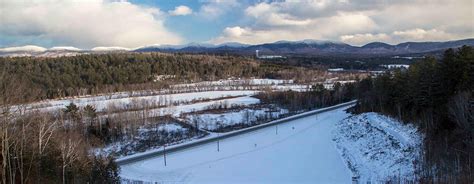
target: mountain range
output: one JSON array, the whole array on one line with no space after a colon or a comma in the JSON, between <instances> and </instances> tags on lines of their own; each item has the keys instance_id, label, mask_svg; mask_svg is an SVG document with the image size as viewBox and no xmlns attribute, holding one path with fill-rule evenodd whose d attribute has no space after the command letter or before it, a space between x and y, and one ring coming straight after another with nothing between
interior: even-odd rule
<instances>
[{"instance_id":1,"label":"mountain range","mask_svg":"<svg viewBox=\"0 0 474 184\"><path fill-rule=\"evenodd\" d=\"M417 54L422 53L439 52L449 48L456 48L465 45L474 46L474 39L464 39L462 40L440 42L406 42L394 45L380 42L374 42L361 46L354 46L341 42L311 40L293 41L279 41L272 43L268 43L253 45L244 44L233 42L216 45L199 43L192 43L184 45L154 45L131 49L120 47L98 47L88 50L81 49L73 47L53 47L49 49L31 45L20 47L0 48L0 56L10 56L8 57L23 56L52 57L65 56L71 56L80 54L118 52L155 52L188 53L232 54L245 55L254 55L257 49L261 55L282 55L325 56L357 55L358 56L380 56Z\"/></svg>"}]
</instances>

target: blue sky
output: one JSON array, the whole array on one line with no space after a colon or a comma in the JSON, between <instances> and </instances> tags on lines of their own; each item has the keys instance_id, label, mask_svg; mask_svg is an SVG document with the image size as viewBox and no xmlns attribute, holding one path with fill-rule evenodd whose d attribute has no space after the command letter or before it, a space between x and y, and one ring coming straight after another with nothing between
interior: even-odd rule
<instances>
[{"instance_id":1,"label":"blue sky","mask_svg":"<svg viewBox=\"0 0 474 184\"><path fill-rule=\"evenodd\" d=\"M165 20L165 26L169 28L170 30L179 34L186 40L189 42L203 42L208 40L220 33L222 29L229 25L229 23L234 21L238 19L238 16L232 15L235 12L229 12L229 14L219 19L209 20L204 19L192 15L182 16L171 16ZM182 5L190 8L194 11L197 11L203 5L202 1L168 0L162 0L158 1L154 0L133 0L132 3L153 7L157 7L161 10L165 12L171 11L175 9L175 7Z\"/></svg>"},{"instance_id":2,"label":"blue sky","mask_svg":"<svg viewBox=\"0 0 474 184\"><path fill-rule=\"evenodd\" d=\"M149 45L182 44L193 42L211 43L238 42L252 44L274 42L280 40L302 40L307 39L339 41L355 45L361 45L375 41L385 42L394 44L407 41L440 41L469 38L474 37L474 16L472 10L474 6L472 0L404 0L396 1L374 0L282 0L274 1L254 0L97 0L0 0L0 48L27 45L36 45L44 47L63 46L71 46L81 48L91 48L99 46L117 46L131 48Z\"/></svg>"}]
</instances>

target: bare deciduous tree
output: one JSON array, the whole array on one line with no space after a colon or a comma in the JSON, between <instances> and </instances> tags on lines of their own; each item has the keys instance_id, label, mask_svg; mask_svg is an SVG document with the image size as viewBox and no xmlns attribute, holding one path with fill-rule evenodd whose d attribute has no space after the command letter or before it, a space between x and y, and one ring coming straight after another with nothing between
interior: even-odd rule
<instances>
[{"instance_id":1,"label":"bare deciduous tree","mask_svg":"<svg viewBox=\"0 0 474 184\"><path fill-rule=\"evenodd\" d=\"M62 178L63 184L67 183L66 182L66 176L65 178L66 168L69 166L75 161L77 160L78 156L78 150L77 148L80 142L81 141L72 141L71 138L68 138L68 139L60 142L60 148L62 163Z\"/></svg>"}]
</instances>

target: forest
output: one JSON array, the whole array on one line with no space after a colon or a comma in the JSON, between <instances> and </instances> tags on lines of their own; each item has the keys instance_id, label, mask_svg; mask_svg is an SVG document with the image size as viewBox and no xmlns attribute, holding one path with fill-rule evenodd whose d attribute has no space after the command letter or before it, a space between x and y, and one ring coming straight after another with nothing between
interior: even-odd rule
<instances>
[{"instance_id":1,"label":"forest","mask_svg":"<svg viewBox=\"0 0 474 184\"><path fill-rule=\"evenodd\" d=\"M356 84L351 84L351 83L343 85L339 83L336 83L333 90L326 90L322 84L318 84L312 85L310 90L306 92L288 91L265 91L258 94L257 96L263 103L270 104L274 104L282 108L288 109L290 114L295 114L319 108L327 107L352 100L356 97Z\"/></svg>"},{"instance_id":2,"label":"forest","mask_svg":"<svg viewBox=\"0 0 474 184\"><path fill-rule=\"evenodd\" d=\"M449 183L456 181L467 184L472 177L474 152L474 67L474 47L465 46L456 50L452 49L446 50L442 58L428 57L412 64L408 70L399 70L374 78L368 78L361 81L358 86L358 96L359 102L356 108L356 112L380 112L399 119L405 122L414 124L419 127L426 135L424 142L424 165L420 167L418 175L420 180L416 182L429 183L434 182Z\"/></svg>"},{"instance_id":3,"label":"forest","mask_svg":"<svg viewBox=\"0 0 474 184\"><path fill-rule=\"evenodd\" d=\"M396 58L393 56L374 56L370 57L344 56L290 56L288 58L280 59L276 59L266 62L270 62L274 64L288 65L292 66L310 68L325 70L329 68L343 68L346 70L384 70L380 65L384 64L410 64L414 62L414 60L403 58Z\"/></svg>"},{"instance_id":4,"label":"forest","mask_svg":"<svg viewBox=\"0 0 474 184\"><path fill-rule=\"evenodd\" d=\"M123 150L122 155L145 150L150 147L206 135L193 126L165 116L147 120L142 117L142 111L137 111L129 117L122 116L100 120L99 114L93 106L79 107L71 103L60 111L47 113L36 112L24 114L20 111L16 112L12 105L40 100L71 96L133 90L151 89L160 90L174 83L224 79L234 77L254 77L292 79L308 82L322 76L323 72L280 63L259 62L247 57L147 53L118 53L114 54L85 55L70 57L48 58L19 57L15 58L0 58L0 109L0 135L1 183L115 183L119 181L118 173L119 169L111 157L92 152L97 146L130 139L140 133L135 130L150 121L152 126L162 123L177 123L193 131L177 134L167 134L163 132L153 136ZM435 181L448 182L454 179L462 183L472 178L474 145L474 95L474 48L466 46L461 48L447 50L442 57L427 57L411 64L409 69L394 70L373 78L365 78L356 83L342 85L336 82L333 90L326 90L322 84L314 84L307 92L264 90L255 96L264 104L277 106L288 110L289 114L295 114L348 101L355 98L359 100L353 112L379 112L418 126L426 134L423 163L418 170L418 182L431 182ZM135 104L127 109L108 109L108 113L142 109L142 104ZM158 75L174 77L164 80L157 80ZM145 105L144 112L149 108Z\"/></svg>"},{"instance_id":5,"label":"forest","mask_svg":"<svg viewBox=\"0 0 474 184\"><path fill-rule=\"evenodd\" d=\"M196 82L204 80L215 80L233 77L252 78L250 77L287 78L302 80L310 80L319 74L317 71L294 67L262 63L244 57L147 53L115 53L111 54L83 55L70 57L48 58L23 57L7 58L0 58L0 133L1 183L117 183L119 169L110 155L97 154L94 149L105 144L131 139L138 134L137 128L149 121L156 125L168 122L181 124L191 130L195 130L190 126L166 117L159 117L147 120L140 117L142 111L137 111L136 116L128 117L109 118L104 120L99 119L99 114L93 106L79 107L71 103L61 110L47 113L31 111L27 113L19 109L28 102L72 96L122 91L132 91L146 89L159 90L181 82ZM148 148L195 137L204 136L203 132L197 130L178 134L170 134L158 132L139 142L126 148L121 154L128 154L133 151L143 151ZM156 80L160 76L174 76L165 80ZM108 109L109 113L118 109ZM130 108L123 111L133 110L134 106Z\"/></svg>"},{"instance_id":6,"label":"forest","mask_svg":"<svg viewBox=\"0 0 474 184\"><path fill-rule=\"evenodd\" d=\"M160 89L172 83L181 82L193 82L207 80L225 79L231 77L253 77L270 78L293 77L302 73L301 68L257 62L250 58L234 56L189 55L179 54L147 53L116 53L114 54L100 54L82 55L70 57L46 58L28 57L0 58L0 97L9 97L8 102L4 98L0 104L15 104L40 100L72 96L132 90L153 89ZM174 77L164 81L156 81L157 76L166 75Z\"/></svg>"}]
</instances>

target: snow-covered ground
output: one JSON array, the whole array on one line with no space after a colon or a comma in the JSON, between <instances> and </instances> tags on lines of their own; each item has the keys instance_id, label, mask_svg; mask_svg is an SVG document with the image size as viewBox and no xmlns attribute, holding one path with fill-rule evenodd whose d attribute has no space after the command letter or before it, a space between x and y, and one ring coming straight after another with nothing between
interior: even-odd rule
<instances>
[{"instance_id":1,"label":"snow-covered ground","mask_svg":"<svg viewBox=\"0 0 474 184\"><path fill-rule=\"evenodd\" d=\"M218 142L221 150L217 151L217 141L173 153L167 154L166 158L167 164L166 168L162 156L121 166L120 176L125 179L164 183L351 183L351 171L346 167L345 162L336 149L332 140L331 129L335 123L349 116L344 110L345 107L295 120L275 126L271 126L247 133L224 139Z\"/></svg>"},{"instance_id":2,"label":"snow-covered ground","mask_svg":"<svg viewBox=\"0 0 474 184\"><path fill-rule=\"evenodd\" d=\"M337 123L333 131L334 140L339 151L346 160L346 163L353 172L353 177L360 177L359 181L363 182L370 181L373 183L382 183L391 177L408 178L413 177L416 161L419 157L421 146L422 138L417 129L412 126L404 125L400 122L391 118L375 113L365 113L359 115L353 116Z\"/></svg>"},{"instance_id":3,"label":"snow-covered ground","mask_svg":"<svg viewBox=\"0 0 474 184\"><path fill-rule=\"evenodd\" d=\"M78 107L83 107L87 105L93 105L99 113L112 106L119 109L128 108L134 104L142 105L146 103L150 106L163 106L171 104L180 104L206 100L210 100L228 97L247 96L253 95L264 89L269 88L273 90L282 90L305 91L309 89L308 85L295 84L292 80L266 79L227 79L229 80L207 81L195 83L173 85L172 89L136 91L132 92L120 92L96 95L90 95L73 97L69 97L61 99L46 100L32 103L13 106L11 110L39 110L44 112L49 111L55 111L64 108L71 103L75 103Z\"/></svg>"},{"instance_id":4,"label":"snow-covered ground","mask_svg":"<svg viewBox=\"0 0 474 184\"><path fill-rule=\"evenodd\" d=\"M210 130L214 130L220 127L219 126L223 127L231 125L242 124L251 124L257 122L258 118L263 119L267 119L269 120L278 118L282 115L289 112L285 109L279 109L271 111L267 108L257 109L250 109L246 108L241 110L222 113L217 113L193 114L186 117L187 121L191 123L196 122L200 129Z\"/></svg>"},{"instance_id":5,"label":"snow-covered ground","mask_svg":"<svg viewBox=\"0 0 474 184\"><path fill-rule=\"evenodd\" d=\"M172 86L175 87L188 87L207 86L232 86L253 85L276 85L289 84L293 84L293 80L289 80L271 79L225 79L227 80L210 81L206 81L194 83L180 84Z\"/></svg>"},{"instance_id":6,"label":"snow-covered ground","mask_svg":"<svg viewBox=\"0 0 474 184\"><path fill-rule=\"evenodd\" d=\"M136 153L158 148L162 146L162 141L167 141L169 145L177 144L185 142L194 140L206 135L203 133L195 134L186 127L184 127L180 124L176 123L159 123L161 124L147 125L139 127L136 134L132 138L128 137L121 141L115 142L108 145L102 148L97 148L92 151L92 153L98 155L100 154L105 155L109 155L113 154L118 157L126 155L136 154Z\"/></svg>"},{"instance_id":7,"label":"snow-covered ground","mask_svg":"<svg viewBox=\"0 0 474 184\"><path fill-rule=\"evenodd\" d=\"M205 110L211 107L211 106L224 104L229 107L234 106L243 106L256 104L261 103L259 99L248 96L238 97L234 98L218 100L212 101L202 102L184 105L165 107L161 108L151 109L146 112L146 117L154 117L166 115L171 115L175 117L179 117L183 113L187 113L197 111ZM109 114L104 116L110 117L121 116L125 117L129 116L133 117L133 114L138 114L132 111L128 111L124 112ZM144 113L137 113L142 115Z\"/></svg>"},{"instance_id":8,"label":"snow-covered ground","mask_svg":"<svg viewBox=\"0 0 474 184\"><path fill-rule=\"evenodd\" d=\"M194 83L181 84L173 85L172 88L175 89L179 89L183 88L190 89L196 89L217 90L261 90L267 88L274 90L284 91L288 90L299 91L305 91L311 88L309 85L300 84L296 84L293 80L269 79L225 79L227 80L210 81L206 81Z\"/></svg>"},{"instance_id":9,"label":"snow-covered ground","mask_svg":"<svg viewBox=\"0 0 474 184\"><path fill-rule=\"evenodd\" d=\"M126 93L120 93L108 95L104 95L88 97L56 100L48 100L40 102L29 104L29 109L35 109L47 111L52 111L64 108L72 102L81 107L88 105L93 105L98 111L102 111L111 106L124 107L131 106L134 102L139 104L143 102L150 104L161 105L181 103L203 100L209 100L221 98L226 97L232 97L246 95L252 95L257 93L257 91L246 91L240 90L238 91L209 91L203 92L183 93L164 95L143 96L139 97L130 97L130 95Z\"/></svg>"}]
</instances>

